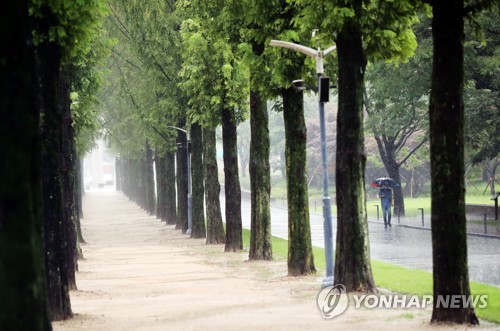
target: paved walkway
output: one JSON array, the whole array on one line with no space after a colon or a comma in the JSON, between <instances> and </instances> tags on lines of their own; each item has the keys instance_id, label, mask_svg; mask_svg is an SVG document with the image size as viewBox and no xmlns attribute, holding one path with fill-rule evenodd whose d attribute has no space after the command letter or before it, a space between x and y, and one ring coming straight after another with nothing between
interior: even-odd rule
<instances>
[{"instance_id":1,"label":"paved walkway","mask_svg":"<svg viewBox=\"0 0 500 331\"><path fill-rule=\"evenodd\" d=\"M448 326L429 326L431 309L355 309L351 304L345 313L330 320L323 320L316 306L316 299L322 275L305 277L286 277L286 261L258 261L248 262L248 252L234 253L224 253L222 245L206 245L204 239L191 239L153 217L149 216L120 193L102 190L88 193L85 198L84 205L83 233L87 243L83 248L85 260L79 262L77 277L78 291L71 291L72 309L76 316L69 320L53 323L54 330L114 330L260 330L411 330L455 330Z\"/></svg>"}]
</instances>

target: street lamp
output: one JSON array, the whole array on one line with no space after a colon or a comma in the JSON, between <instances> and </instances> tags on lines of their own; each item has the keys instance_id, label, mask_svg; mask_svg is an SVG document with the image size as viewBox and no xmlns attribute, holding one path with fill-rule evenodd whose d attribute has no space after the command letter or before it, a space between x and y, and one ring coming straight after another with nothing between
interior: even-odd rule
<instances>
[{"instance_id":1,"label":"street lamp","mask_svg":"<svg viewBox=\"0 0 500 331\"><path fill-rule=\"evenodd\" d=\"M333 238L331 208L331 199L328 192L328 164L326 144L326 137L324 103L328 101L329 83L329 79L323 76L324 72L323 63L323 57L334 51L337 46L332 46L323 51L313 49L309 47L289 42L277 40L271 40L270 46L282 47L300 52L315 59L316 63L316 71L318 79L318 90L319 104L320 126L321 142L323 177L323 189L324 193L323 200L324 234L326 269L326 274L323 280L323 287L333 286ZM305 89L303 86L298 89Z\"/></svg>"},{"instance_id":2,"label":"street lamp","mask_svg":"<svg viewBox=\"0 0 500 331\"><path fill-rule=\"evenodd\" d=\"M191 168L190 147L189 149L190 144L190 140L189 131L186 130L178 127L172 126L166 126L168 127L185 133L187 137L187 143L186 150L187 156L188 188L188 227L186 234L190 235L192 231L192 203L191 172Z\"/></svg>"}]
</instances>

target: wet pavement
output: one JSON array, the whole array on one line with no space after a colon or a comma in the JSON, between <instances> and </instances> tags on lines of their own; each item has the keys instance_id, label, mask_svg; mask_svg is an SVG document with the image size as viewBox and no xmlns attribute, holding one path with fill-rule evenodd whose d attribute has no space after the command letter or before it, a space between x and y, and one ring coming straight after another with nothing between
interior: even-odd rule
<instances>
[{"instance_id":1,"label":"wet pavement","mask_svg":"<svg viewBox=\"0 0 500 331\"><path fill-rule=\"evenodd\" d=\"M384 229L383 221L369 220L370 249L372 258L403 266L432 271L432 248L431 233L428 228L410 228L398 225L396 221L392 228ZM500 286L500 239L468 235L469 274L470 280ZM272 206L271 210L272 216L272 235L287 239L288 233L286 208ZM312 241L314 246L324 247L323 224L323 216L319 213L311 212L310 216ZM242 220L244 228L250 228L250 201L242 200ZM336 220L334 216L333 221L333 238L336 238Z\"/></svg>"}]
</instances>

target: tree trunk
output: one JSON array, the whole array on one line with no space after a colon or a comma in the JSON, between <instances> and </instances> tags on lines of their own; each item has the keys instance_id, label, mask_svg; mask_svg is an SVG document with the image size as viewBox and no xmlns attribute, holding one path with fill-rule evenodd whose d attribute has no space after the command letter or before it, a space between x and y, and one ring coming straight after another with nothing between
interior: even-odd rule
<instances>
[{"instance_id":1,"label":"tree trunk","mask_svg":"<svg viewBox=\"0 0 500 331\"><path fill-rule=\"evenodd\" d=\"M75 224L77 236L77 243L85 243L82 232L80 219L83 218L83 202L82 195L84 191L83 178L82 172L83 166L83 160L78 159L77 166L77 187L75 190L75 197L77 205L78 215L75 221Z\"/></svg>"},{"instance_id":2,"label":"tree trunk","mask_svg":"<svg viewBox=\"0 0 500 331\"><path fill-rule=\"evenodd\" d=\"M116 191L122 191L122 161L120 158L116 157L115 160L115 185Z\"/></svg>"},{"instance_id":3,"label":"tree trunk","mask_svg":"<svg viewBox=\"0 0 500 331\"><path fill-rule=\"evenodd\" d=\"M79 218L83 218L83 200L84 190L83 167L83 160L79 158L77 154L75 155L76 177L75 199L76 201L78 214Z\"/></svg>"},{"instance_id":4,"label":"tree trunk","mask_svg":"<svg viewBox=\"0 0 500 331\"><path fill-rule=\"evenodd\" d=\"M149 215L156 215L156 200L155 189L154 170L154 166L153 153L151 149L150 145L148 141L146 141L145 164L145 171L144 175L145 181L145 193L146 201L145 208Z\"/></svg>"},{"instance_id":5,"label":"tree trunk","mask_svg":"<svg viewBox=\"0 0 500 331\"><path fill-rule=\"evenodd\" d=\"M40 160L39 109L36 105L35 98L36 85L33 73L33 50L30 45L32 27L29 23L28 12L28 1L15 1L0 12L0 26L3 31L9 31L3 38L0 48L2 59L0 66L0 152L2 159L0 167L0 251L0 330L52 330L47 309L47 295L43 261L42 222L41 213Z\"/></svg>"},{"instance_id":6,"label":"tree trunk","mask_svg":"<svg viewBox=\"0 0 500 331\"><path fill-rule=\"evenodd\" d=\"M390 141L382 141L382 138L379 136L375 136L379 151L380 155L389 177L393 179L399 186L392 189L393 191L394 206L397 207L398 212L401 216L405 216L405 210L403 189L401 184L400 165L396 159L395 150L394 144Z\"/></svg>"},{"instance_id":7,"label":"tree trunk","mask_svg":"<svg viewBox=\"0 0 500 331\"><path fill-rule=\"evenodd\" d=\"M251 228L249 258L251 260L272 260L271 218L270 207L270 190L271 190L269 157L270 149L270 144L268 122L267 104L265 99L255 91L250 91L250 122L251 128L250 159L249 168L251 188Z\"/></svg>"},{"instance_id":8,"label":"tree trunk","mask_svg":"<svg viewBox=\"0 0 500 331\"><path fill-rule=\"evenodd\" d=\"M188 226L188 198L187 200L188 192L187 163L187 138L185 132L178 131L177 144L178 144L177 157L177 204L178 208L177 213L177 220L176 229L181 229L182 233L186 233Z\"/></svg>"},{"instance_id":9,"label":"tree trunk","mask_svg":"<svg viewBox=\"0 0 500 331\"><path fill-rule=\"evenodd\" d=\"M480 324L472 307L465 307L461 301L460 308L447 308L436 305L438 296L454 295L465 296L470 295L467 254L467 241L465 212L464 155L464 125L463 84L464 4L463 0L453 0L445 2L433 2L433 13L432 28L434 49L431 96L429 109L430 117L430 129L432 201L431 212L433 255L433 283L434 305L431 322L452 322L466 324Z\"/></svg>"},{"instance_id":10,"label":"tree trunk","mask_svg":"<svg viewBox=\"0 0 500 331\"><path fill-rule=\"evenodd\" d=\"M312 248L309 215L308 190L306 156L307 133L304 116L303 107L303 93L295 91L294 87L290 87L282 91L283 101L283 111L286 143L285 150L287 185L288 221L288 274L294 276L316 273Z\"/></svg>"},{"instance_id":11,"label":"tree trunk","mask_svg":"<svg viewBox=\"0 0 500 331\"><path fill-rule=\"evenodd\" d=\"M192 174L192 227L191 238L206 238L206 233L204 211L204 182L203 159L203 146L202 127L197 123L193 123L191 126L190 136L191 134L192 158L191 166Z\"/></svg>"},{"instance_id":12,"label":"tree trunk","mask_svg":"<svg viewBox=\"0 0 500 331\"><path fill-rule=\"evenodd\" d=\"M226 206L225 210L226 224L226 236L225 251L238 251L243 249L242 234L241 205L241 190L239 181L238 170L237 137L237 129L232 109L225 108L222 112L222 120L223 150L225 182L225 192Z\"/></svg>"},{"instance_id":13,"label":"tree trunk","mask_svg":"<svg viewBox=\"0 0 500 331\"><path fill-rule=\"evenodd\" d=\"M38 60L39 83L41 102L42 120L41 124L42 144L42 209L44 224L45 248L45 262L48 292L49 311L51 316L51 320L62 320L72 316L66 268L66 221L63 207L62 164L62 134L64 107L63 100L67 100L67 90L61 86L61 73L60 69L61 57L61 50L59 46L52 44L38 46L37 52Z\"/></svg>"},{"instance_id":14,"label":"tree trunk","mask_svg":"<svg viewBox=\"0 0 500 331\"><path fill-rule=\"evenodd\" d=\"M175 161L175 152L167 152L165 158L165 180L166 184L165 199L165 215L167 224L177 224L176 189Z\"/></svg>"},{"instance_id":15,"label":"tree trunk","mask_svg":"<svg viewBox=\"0 0 500 331\"><path fill-rule=\"evenodd\" d=\"M139 195L144 196L144 192L140 195L142 177L142 173L141 169L142 161L135 159L129 159L129 179L128 177L129 183L129 199L137 204L142 207L140 203Z\"/></svg>"},{"instance_id":16,"label":"tree trunk","mask_svg":"<svg viewBox=\"0 0 500 331\"><path fill-rule=\"evenodd\" d=\"M218 166L216 156L216 133L215 128L209 127L203 127L203 154L204 164L205 186L206 213L207 219L207 244L218 244L225 243L225 236L221 213L220 198L220 186L218 178Z\"/></svg>"},{"instance_id":17,"label":"tree trunk","mask_svg":"<svg viewBox=\"0 0 500 331\"><path fill-rule=\"evenodd\" d=\"M361 32L359 26L351 20L347 20L336 39L339 71L339 91L337 125L336 182L337 218L337 231L334 278L335 284L343 284L349 292L357 291L364 292L377 292L371 269L365 191L365 170L366 156L364 148L363 113L363 94L364 74L366 63L362 46ZM361 6L361 1L354 1L356 6Z\"/></svg>"},{"instance_id":18,"label":"tree trunk","mask_svg":"<svg viewBox=\"0 0 500 331\"><path fill-rule=\"evenodd\" d=\"M135 200L138 205L144 210L148 213L148 193L147 184L148 180L147 176L148 168L148 162L146 154L146 150L145 153L137 162L138 178L137 186L137 190L135 196Z\"/></svg>"},{"instance_id":19,"label":"tree trunk","mask_svg":"<svg viewBox=\"0 0 500 331\"><path fill-rule=\"evenodd\" d=\"M75 201L75 184L76 180L75 171L75 162L76 152L74 143L74 133L72 125L72 121L69 77L62 72L60 81L61 91L59 103L62 102L63 113L62 132L62 166L63 206L65 234L66 240L64 250L66 262L66 266L65 271L67 275L68 286L70 290L77 290L75 274L77 262L77 246L76 221L77 215Z\"/></svg>"},{"instance_id":20,"label":"tree trunk","mask_svg":"<svg viewBox=\"0 0 500 331\"><path fill-rule=\"evenodd\" d=\"M166 221L166 173L165 175L166 169L166 163L165 156L160 155L158 152L155 152L155 161L156 177L157 197L157 201L156 218L162 221Z\"/></svg>"},{"instance_id":21,"label":"tree trunk","mask_svg":"<svg viewBox=\"0 0 500 331\"><path fill-rule=\"evenodd\" d=\"M143 209L145 210L146 193L144 187L145 179L144 181L145 165L145 156L139 159L135 159L131 160L132 162L132 172L133 170L132 178L133 196L132 200L137 204Z\"/></svg>"},{"instance_id":22,"label":"tree trunk","mask_svg":"<svg viewBox=\"0 0 500 331\"><path fill-rule=\"evenodd\" d=\"M123 192L125 196L130 197L130 184L131 186L130 179L130 160L125 158L120 160L120 162L122 170L121 171L122 185L121 183L122 192Z\"/></svg>"}]
</instances>

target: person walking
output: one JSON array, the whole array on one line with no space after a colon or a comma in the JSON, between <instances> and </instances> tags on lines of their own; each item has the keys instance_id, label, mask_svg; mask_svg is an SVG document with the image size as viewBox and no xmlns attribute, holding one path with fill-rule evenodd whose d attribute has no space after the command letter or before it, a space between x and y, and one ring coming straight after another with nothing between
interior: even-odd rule
<instances>
[{"instance_id":1,"label":"person walking","mask_svg":"<svg viewBox=\"0 0 500 331\"><path fill-rule=\"evenodd\" d=\"M391 208L393 204L393 193L391 189L391 188L384 186L379 190L379 194L378 195L381 200L382 212L383 212L384 224L385 228L390 227L392 227L391 222Z\"/></svg>"}]
</instances>

